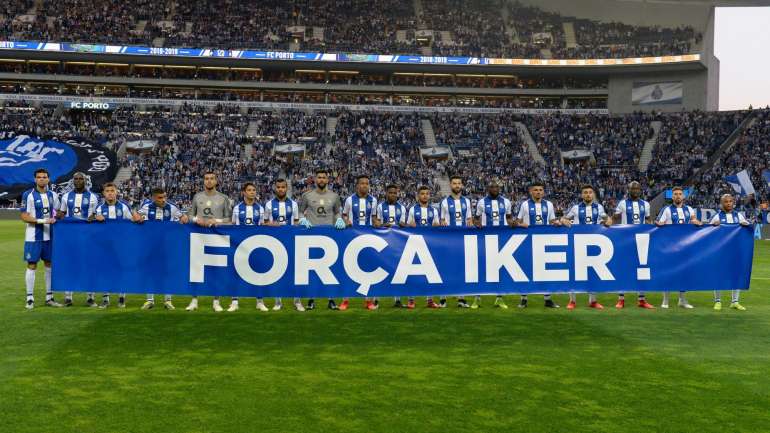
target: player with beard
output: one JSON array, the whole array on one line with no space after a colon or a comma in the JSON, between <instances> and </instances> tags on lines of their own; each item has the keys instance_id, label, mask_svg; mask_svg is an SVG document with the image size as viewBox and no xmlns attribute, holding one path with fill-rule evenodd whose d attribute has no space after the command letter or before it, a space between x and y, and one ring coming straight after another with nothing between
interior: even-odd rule
<instances>
[{"instance_id":1,"label":"player with beard","mask_svg":"<svg viewBox=\"0 0 770 433\"><path fill-rule=\"evenodd\" d=\"M450 177L450 183L451 193L441 201L440 208L440 225L447 227L473 227L473 211L470 199L466 197L462 194L464 187L462 177L454 175ZM475 300L472 306L468 304L463 296L460 296L458 300L458 307L463 308L478 308L478 300ZM446 298L442 296L439 303L442 309L446 307Z\"/></svg>"},{"instance_id":2,"label":"player with beard","mask_svg":"<svg viewBox=\"0 0 770 433\"><path fill-rule=\"evenodd\" d=\"M304 193L301 198L299 206L300 217L300 224L308 228L315 226L326 225L330 226L332 225L338 229L343 229L347 226L341 216L341 209L342 205L339 195L328 188L329 178L329 172L324 169L317 169L315 175L315 188ZM333 299L329 297L327 306L331 310L346 310L350 303L346 300L338 307ZM310 298L308 302L306 309L311 310L315 309L315 304L314 299Z\"/></svg>"}]
</instances>

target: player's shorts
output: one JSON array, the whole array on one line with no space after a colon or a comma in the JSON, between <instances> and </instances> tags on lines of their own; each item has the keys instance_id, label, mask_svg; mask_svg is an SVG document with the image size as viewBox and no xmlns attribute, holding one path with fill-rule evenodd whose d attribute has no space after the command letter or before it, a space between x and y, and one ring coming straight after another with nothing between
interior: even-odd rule
<instances>
[{"instance_id":1,"label":"player's shorts","mask_svg":"<svg viewBox=\"0 0 770 433\"><path fill-rule=\"evenodd\" d=\"M24 245L24 260L28 263L36 263L42 259L44 261L51 261L51 256L52 250L51 245L51 241L26 241Z\"/></svg>"}]
</instances>

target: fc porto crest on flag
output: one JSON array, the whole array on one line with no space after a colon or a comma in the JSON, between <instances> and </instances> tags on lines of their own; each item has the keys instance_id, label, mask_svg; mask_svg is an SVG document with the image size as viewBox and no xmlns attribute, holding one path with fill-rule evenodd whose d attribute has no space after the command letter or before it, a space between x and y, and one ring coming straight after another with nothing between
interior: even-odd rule
<instances>
[{"instance_id":1,"label":"fc porto crest on flag","mask_svg":"<svg viewBox=\"0 0 770 433\"><path fill-rule=\"evenodd\" d=\"M81 171L91 178L94 184L101 184L114 179L117 169L115 153L99 145L77 138L45 138L13 131L0 131L0 198L7 200L13 199L34 184L34 171L40 168L46 169L50 174L50 179L53 184L66 182L76 172Z\"/></svg>"}]
</instances>

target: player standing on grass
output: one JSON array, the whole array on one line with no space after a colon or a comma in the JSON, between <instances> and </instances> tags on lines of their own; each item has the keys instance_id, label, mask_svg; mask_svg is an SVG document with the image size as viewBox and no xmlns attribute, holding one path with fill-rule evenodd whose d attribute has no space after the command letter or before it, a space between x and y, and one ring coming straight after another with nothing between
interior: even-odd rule
<instances>
[{"instance_id":1,"label":"player standing on grass","mask_svg":"<svg viewBox=\"0 0 770 433\"><path fill-rule=\"evenodd\" d=\"M192 221L200 227L214 227L218 225L225 225L230 223L233 206L229 198L224 194L216 190L217 184L217 178L215 173L211 171L206 171L203 178L204 186L204 190L195 194L192 201L192 206L189 213L192 217ZM198 301L197 296L193 296L191 301L186 310L189 311L194 311L198 309ZM220 302L219 297L215 296L212 303L213 310L217 312L223 311Z\"/></svg>"},{"instance_id":2,"label":"player standing on grass","mask_svg":"<svg viewBox=\"0 0 770 433\"><path fill-rule=\"evenodd\" d=\"M24 192L21 199L20 217L26 224L24 250L24 259L27 264L25 276L26 294L26 309L30 310L34 308L34 291L37 263L42 259L45 267L45 278L46 300L45 305L53 307L61 307L62 305L55 301L51 287L51 225L56 223L55 212L59 205L59 199L56 193L49 190L49 174L47 170L41 168L34 171L35 186L31 189Z\"/></svg>"},{"instance_id":3,"label":"player standing on grass","mask_svg":"<svg viewBox=\"0 0 770 433\"><path fill-rule=\"evenodd\" d=\"M356 177L356 192L346 199L342 211L342 216L347 226L366 227L373 227L374 223L377 206L377 199L369 194L370 188L370 178L366 175L360 175ZM365 308L369 310L375 310L379 308L379 303L376 297L372 299L365 297ZM341 305L346 305L350 302L346 297Z\"/></svg>"},{"instance_id":4,"label":"player standing on grass","mask_svg":"<svg viewBox=\"0 0 770 433\"><path fill-rule=\"evenodd\" d=\"M137 213L140 217L138 223L149 222L155 222L172 221L187 224L189 220L187 215L183 214L181 210L173 204L167 201L167 194L163 188L158 187L151 190L151 200L146 200L141 206ZM141 308L145 310L154 308L154 295L148 292L146 301ZM172 302L171 295L167 294L164 297L164 308L168 310L174 310L175 308Z\"/></svg>"},{"instance_id":5,"label":"player standing on grass","mask_svg":"<svg viewBox=\"0 0 770 433\"><path fill-rule=\"evenodd\" d=\"M264 224L268 226L277 227L297 225L300 217L298 205L295 201L287 197L288 185L286 180L282 179L277 179L274 184L274 191L275 197L265 204ZM306 311L301 303L300 298L294 297L294 306L297 311ZM261 311L268 311L263 300L260 296L257 300L257 308ZM282 302L280 297L276 299L273 310L277 311L282 309Z\"/></svg>"},{"instance_id":6,"label":"player standing on grass","mask_svg":"<svg viewBox=\"0 0 770 433\"><path fill-rule=\"evenodd\" d=\"M410 227L434 227L440 225L440 216L438 211L431 206L430 188L426 186L419 186L417 194L417 201L409 210L407 218L407 225ZM443 308L440 304L435 303L432 296L427 296L427 308ZM415 304L413 296L409 298L408 308L413 309ZM447 305L444 299L443 306Z\"/></svg>"},{"instance_id":7,"label":"player standing on grass","mask_svg":"<svg viewBox=\"0 0 770 433\"><path fill-rule=\"evenodd\" d=\"M664 207L661 211L656 221L657 226L676 224L693 224L700 227L703 223L697 219L696 214L693 208L684 204L684 191L682 187L674 187L672 190L672 205ZM679 297L678 306L682 308L689 309L695 308L687 302L684 291L679 291ZM669 292L664 292L661 307L665 309L669 309Z\"/></svg>"},{"instance_id":8,"label":"player standing on grass","mask_svg":"<svg viewBox=\"0 0 770 433\"><path fill-rule=\"evenodd\" d=\"M561 219L563 226L570 227L574 224L582 225L585 224L592 224L596 225L601 224L608 226L612 225L612 220L608 216L605 211L603 206L595 201L595 189L590 185L584 185L581 189L581 201L572 207L566 215ZM589 308L602 309L605 308L597 301L595 293L589 292ZM570 300L567 307L568 311L576 308L576 296L574 292L570 291Z\"/></svg>"},{"instance_id":9,"label":"player standing on grass","mask_svg":"<svg viewBox=\"0 0 770 433\"><path fill-rule=\"evenodd\" d=\"M62 195L60 207L57 214L59 219L66 218L81 220L92 220L98 203L98 198L96 194L91 192L86 185L86 176L83 172L78 172L73 175L72 182L72 190ZM97 307L93 292L87 292L87 306L92 307ZM65 300L64 305L67 307L72 306L72 292L68 290L65 294Z\"/></svg>"},{"instance_id":10,"label":"player standing on grass","mask_svg":"<svg viewBox=\"0 0 770 433\"><path fill-rule=\"evenodd\" d=\"M406 220L408 211L404 205L398 201L399 191L399 187L393 183L386 186L386 192L385 201L379 203L374 218L374 227L381 228L402 227L406 226ZM395 297L394 308L400 308L404 307L400 297ZM410 297L410 303L406 306L412 310L414 307L414 299Z\"/></svg>"},{"instance_id":11,"label":"player standing on grass","mask_svg":"<svg viewBox=\"0 0 770 433\"><path fill-rule=\"evenodd\" d=\"M125 203L117 199L117 188L114 183L109 182L103 185L102 190L104 201L96 207L94 220L101 222L119 220L138 221L142 218L137 214L131 211L130 207ZM109 293L104 293L102 297L102 302L98 307L103 309L108 307L110 303ZM125 308L125 293L119 293L118 308Z\"/></svg>"},{"instance_id":12,"label":"player standing on grass","mask_svg":"<svg viewBox=\"0 0 770 433\"><path fill-rule=\"evenodd\" d=\"M525 228L532 226L542 226L549 225L560 226L561 222L556 216L553 203L543 198L545 193L544 184L540 182L533 182L528 189L530 198L521 203L519 207L519 211L516 220L516 225L520 227ZM544 304L546 308L559 308L559 305L554 302L550 294L544 294ZM525 294L521 296L519 308L526 308L528 305L528 296Z\"/></svg>"},{"instance_id":13,"label":"player standing on grass","mask_svg":"<svg viewBox=\"0 0 770 433\"><path fill-rule=\"evenodd\" d=\"M488 227L498 227L513 226L515 222L512 215L511 208L511 202L507 198L500 196L500 184L495 180L491 180L488 185L488 195L478 201L475 214L475 222L476 226L481 228ZM497 295L494 305L499 308L508 309L508 307L503 300L502 295ZM480 296L476 295L474 305L480 305Z\"/></svg>"},{"instance_id":14,"label":"player standing on grass","mask_svg":"<svg viewBox=\"0 0 770 433\"><path fill-rule=\"evenodd\" d=\"M242 187L242 194L243 200L234 206L232 213L232 225L256 226L261 224L264 217L264 209L262 205L258 203L256 198L257 192L256 187L252 182L247 182ZM232 296L229 308L226 311L233 312L239 310L239 297Z\"/></svg>"},{"instance_id":15,"label":"player standing on grass","mask_svg":"<svg viewBox=\"0 0 770 433\"><path fill-rule=\"evenodd\" d=\"M614 222L621 224L652 224L653 218L649 202L641 199L641 184L636 181L632 181L628 186L628 198L620 201L617 205L614 214ZM646 299L645 293L638 291L638 308L655 309ZM624 293L619 293L619 297L615 308L622 309L625 305L625 300Z\"/></svg>"},{"instance_id":16,"label":"player standing on grass","mask_svg":"<svg viewBox=\"0 0 770 433\"><path fill-rule=\"evenodd\" d=\"M304 193L301 198L299 206L300 216L300 224L308 228L320 225L333 225L338 229L344 229L346 225L344 221L341 217L341 201L338 193L328 190L329 176L329 172L324 169L317 169L315 175L315 188ZM346 310L350 303L346 300L338 307L333 299L329 297L327 307L331 310ZM314 299L308 299L307 309L312 311L315 307Z\"/></svg>"},{"instance_id":17,"label":"player standing on grass","mask_svg":"<svg viewBox=\"0 0 770 433\"><path fill-rule=\"evenodd\" d=\"M441 226L456 227L473 227L473 211L470 199L462 195L463 187L464 189L463 180L460 176L454 175L450 177L450 185L451 193L441 201L440 208L440 222ZM460 296L458 300L458 307L463 308L478 308L478 299L475 299L472 306L467 303L464 297ZM446 298L442 296L439 304L442 308L446 307Z\"/></svg>"},{"instance_id":18,"label":"player standing on grass","mask_svg":"<svg viewBox=\"0 0 770 433\"><path fill-rule=\"evenodd\" d=\"M728 194L723 194L720 199L720 211L712 217L710 223L715 226L724 225L734 225L749 226L750 224L743 215L735 210L735 201L732 195ZM747 310L739 302L740 290L735 289L731 291L731 301L730 308L742 311ZM714 290L714 310L721 311L722 307L721 300L721 292L718 290Z\"/></svg>"}]
</instances>

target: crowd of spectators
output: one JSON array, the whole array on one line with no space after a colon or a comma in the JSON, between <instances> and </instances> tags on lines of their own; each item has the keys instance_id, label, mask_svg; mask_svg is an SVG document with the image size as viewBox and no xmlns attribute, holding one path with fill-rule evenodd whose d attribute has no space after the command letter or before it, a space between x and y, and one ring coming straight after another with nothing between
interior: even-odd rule
<instances>
[{"instance_id":1,"label":"crowd of spectators","mask_svg":"<svg viewBox=\"0 0 770 433\"><path fill-rule=\"evenodd\" d=\"M0 35L5 39L74 42L81 43L137 44L147 46L281 50L297 49L309 51L384 54L526 58L608 58L646 55L653 56L687 53L699 46L702 36L691 27L667 28L595 21L567 16L514 2L474 0L422 0L419 15L411 0L315 0L292 1L270 0L255 2L231 0L140 0L128 1L106 0L45 0L36 5L30 0L10 0L0 11L3 20ZM578 46L566 48L565 22L573 23ZM423 30L431 30L428 40L416 37ZM19 18L32 11L32 18Z\"/></svg>"},{"instance_id":2,"label":"crowd of spectators","mask_svg":"<svg viewBox=\"0 0 770 433\"><path fill-rule=\"evenodd\" d=\"M720 194L730 190L722 178L746 168L758 192L758 199L767 199L769 191L760 173L770 165L770 110L755 111L752 125L739 136L730 150L720 155L712 167L703 165L747 117L749 112L696 112L635 114L616 116L545 114L534 115L498 114L481 115L437 113L426 117L413 113L267 111L251 110L244 112L224 105L210 109L190 104L174 110L167 107L122 108L110 113L31 106L23 102L7 102L0 110L0 122L5 128L45 137L69 138L77 136L118 149L130 141L149 140L157 144L149 151L127 151L119 163L131 172L122 186L123 198L135 204L148 197L151 187L162 186L168 190L170 199L185 207L201 185L201 173L211 169L219 175L221 190L237 201L243 182L257 182L261 201L270 198L273 181L280 177L288 178L295 198L312 186L315 170L321 168L331 171L331 186L343 197L354 192L355 177L361 173L371 176L372 194L381 198L388 183L400 184L406 203L413 202L417 186L429 185L436 200L441 196L441 180L457 173L465 179L467 194L474 198L483 197L489 180L499 181L505 195L518 202L526 197L529 182L543 180L549 197L561 212L578 200L580 184L593 184L601 201L610 208L623 197L630 180L642 181L645 197L652 198L666 188L684 183L695 185L692 205L714 207ZM429 119L438 145L451 148L449 159L424 159L419 152L426 144L423 121ZM647 172L639 172L638 162L643 142L653 136L653 121L662 123L657 144ZM519 121L529 131L546 163L537 163L518 128ZM305 151L299 154L274 152L277 144L303 143ZM590 151L590 157L577 159L562 158L561 150L584 149ZM336 118L336 129L327 132L328 117Z\"/></svg>"}]
</instances>

